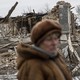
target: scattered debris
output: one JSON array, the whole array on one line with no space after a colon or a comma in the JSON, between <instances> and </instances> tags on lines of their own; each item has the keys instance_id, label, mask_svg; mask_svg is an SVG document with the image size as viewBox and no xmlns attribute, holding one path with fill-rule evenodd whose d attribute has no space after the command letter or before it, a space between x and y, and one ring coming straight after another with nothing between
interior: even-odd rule
<instances>
[{"instance_id":1,"label":"scattered debris","mask_svg":"<svg viewBox=\"0 0 80 80\"><path fill-rule=\"evenodd\" d=\"M17 72L16 65L17 67L16 60L17 55L16 48L16 47L19 42L30 43L31 43L30 37L30 33L31 29L35 23L41 20L46 18L49 19L53 19L59 21L62 25L62 36L60 40L61 42L61 47L60 47L62 51L68 66L70 69L74 78L72 79L75 80L80 80L80 50L79 51L80 47L80 32L79 28L78 30L74 27L76 26L75 23L74 15L71 10L71 6L70 3L67 3L63 1L60 1L56 3L58 4L52 8L52 9L49 13L41 14L36 14L35 11L32 13L26 13L26 15L15 17L17 18L9 18L12 12L15 8L18 3L16 2L14 6L11 9L6 17L0 21L0 80L17 80ZM67 10L68 12L68 13L66 12Z\"/></svg>"}]
</instances>

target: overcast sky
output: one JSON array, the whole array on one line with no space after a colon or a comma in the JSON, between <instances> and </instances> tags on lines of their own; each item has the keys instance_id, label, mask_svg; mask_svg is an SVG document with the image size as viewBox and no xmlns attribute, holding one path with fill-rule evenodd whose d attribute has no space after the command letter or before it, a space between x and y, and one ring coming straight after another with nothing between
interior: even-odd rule
<instances>
[{"instance_id":1,"label":"overcast sky","mask_svg":"<svg viewBox=\"0 0 80 80\"><path fill-rule=\"evenodd\" d=\"M15 3L18 2L18 4L15 9L12 13L11 16L15 16L22 15L22 13L27 12L28 12L31 7L31 10L33 10L33 9L37 12L44 11L46 7L47 4L49 7L49 9L51 9L55 6L58 1L62 1L60 0L0 0L0 16L4 17L5 16L6 16L8 12ZM76 7L76 5L80 5L80 0L64 0L65 2L69 2L72 6L73 8L73 6Z\"/></svg>"}]
</instances>

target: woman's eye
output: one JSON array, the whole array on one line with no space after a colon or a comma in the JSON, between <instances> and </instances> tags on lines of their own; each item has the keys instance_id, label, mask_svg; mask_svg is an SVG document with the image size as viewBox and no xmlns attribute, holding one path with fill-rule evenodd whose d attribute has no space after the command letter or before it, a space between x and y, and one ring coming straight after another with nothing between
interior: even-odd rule
<instances>
[{"instance_id":1,"label":"woman's eye","mask_svg":"<svg viewBox=\"0 0 80 80\"><path fill-rule=\"evenodd\" d=\"M53 37L47 37L46 40L48 40L48 41L53 39L51 38Z\"/></svg>"}]
</instances>

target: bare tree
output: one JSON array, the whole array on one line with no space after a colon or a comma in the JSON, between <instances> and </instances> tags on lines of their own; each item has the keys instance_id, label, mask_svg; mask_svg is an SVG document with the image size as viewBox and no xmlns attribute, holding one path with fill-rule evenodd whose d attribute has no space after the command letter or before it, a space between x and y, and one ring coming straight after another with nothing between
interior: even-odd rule
<instances>
[{"instance_id":1,"label":"bare tree","mask_svg":"<svg viewBox=\"0 0 80 80\"><path fill-rule=\"evenodd\" d=\"M80 26L80 6L79 4L76 8L77 16L77 22Z\"/></svg>"},{"instance_id":2,"label":"bare tree","mask_svg":"<svg viewBox=\"0 0 80 80\"><path fill-rule=\"evenodd\" d=\"M76 12L77 12L79 16L80 14L80 6L79 4L76 8Z\"/></svg>"},{"instance_id":3,"label":"bare tree","mask_svg":"<svg viewBox=\"0 0 80 80\"><path fill-rule=\"evenodd\" d=\"M27 7L27 9L28 13L32 12L32 10L31 6L29 7Z\"/></svg>"},{"instance_id":4,"label":"bare tree","mask_svg":"<svg viewBox=\"0 0 80 80\"><path fill-rule=\"evenodd\" d=\"M48 12L46 13L50 12L49 4L45 4L45 12Z\"/></svg>"}]
</instances>

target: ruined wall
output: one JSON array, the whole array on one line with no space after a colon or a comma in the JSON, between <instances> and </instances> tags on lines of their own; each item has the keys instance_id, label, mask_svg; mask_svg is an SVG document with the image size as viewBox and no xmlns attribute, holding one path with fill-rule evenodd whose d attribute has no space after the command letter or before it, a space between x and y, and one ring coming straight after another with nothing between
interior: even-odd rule
<instances>
[{"instance_id":1,"label":"ruined wall","mask_svg":"<svg viewBox=\"0 0 80 80\"><path fill-rule=\"evenodd\" d=\"M62 33L69 33L69 32L73 33L74 31L73 30L75 30L75 27L74 15L71 10L71 4L63 1L58 1L57 3L51 10L48 14L49 15L43 16L43 19L48 18L46 19L51 19L56 20L60 22L62 26ZM74 29L73 29L73 28L74 28Z\"/></svg>"}]
</instances>

